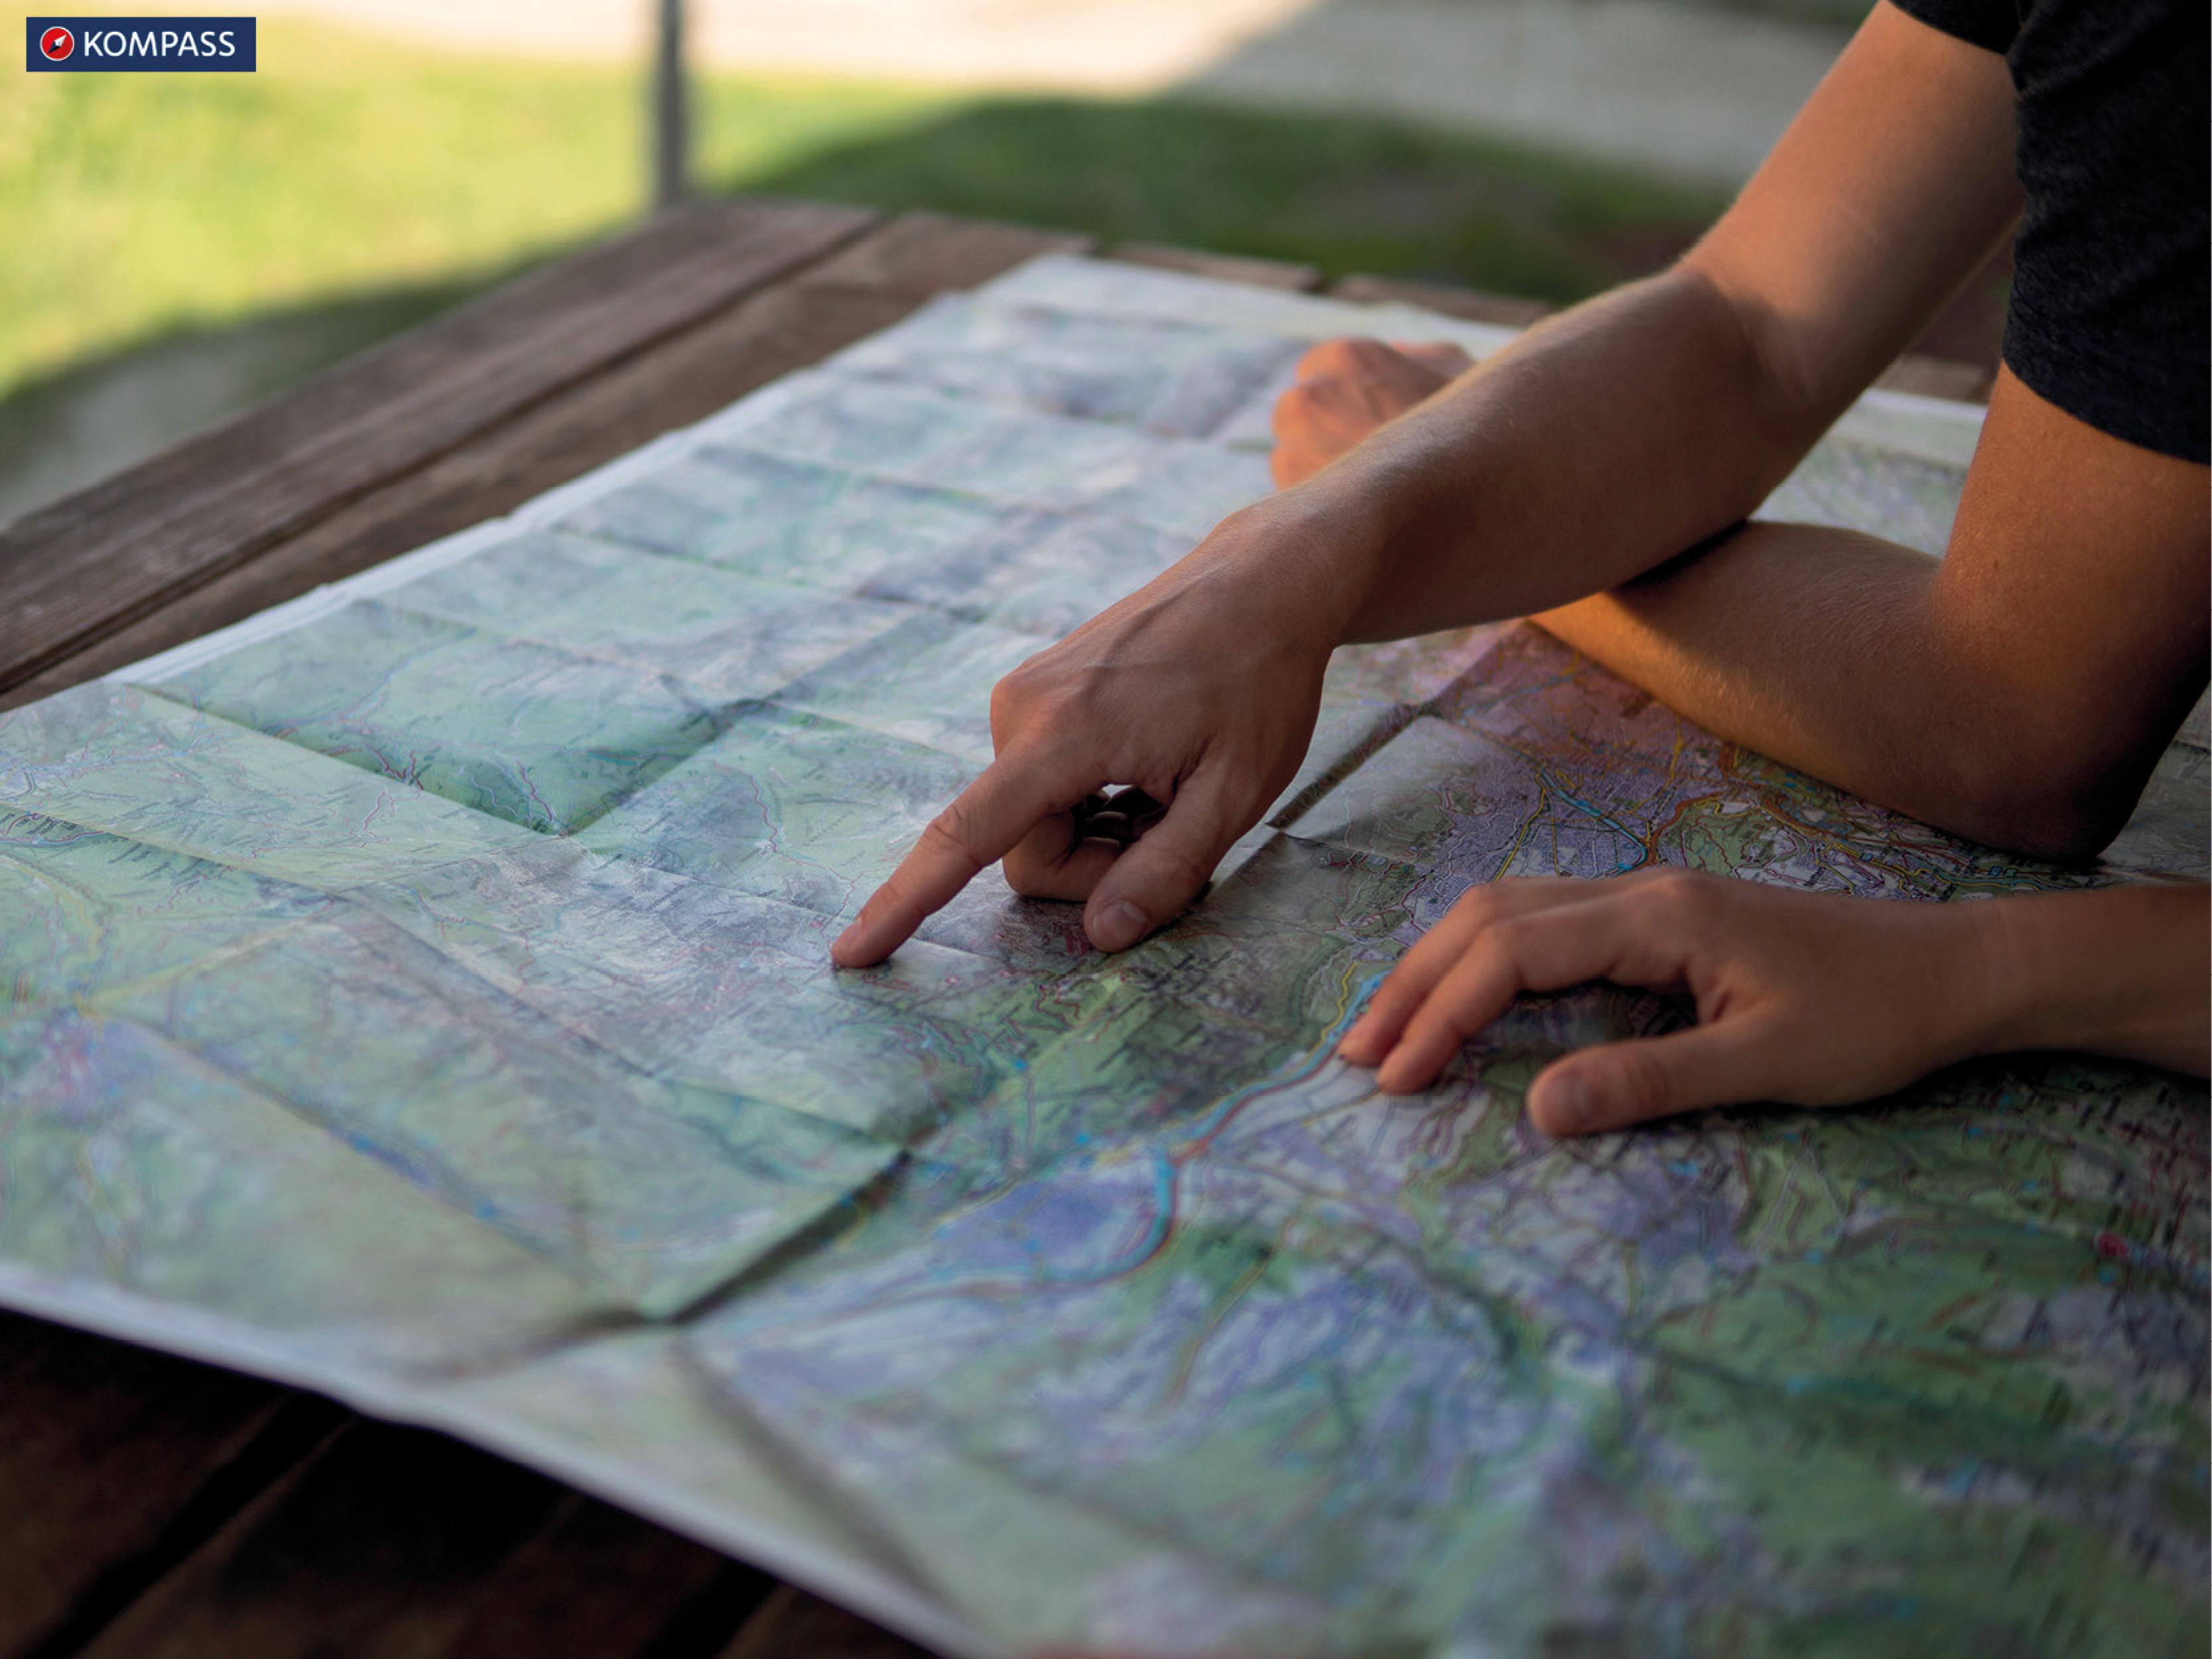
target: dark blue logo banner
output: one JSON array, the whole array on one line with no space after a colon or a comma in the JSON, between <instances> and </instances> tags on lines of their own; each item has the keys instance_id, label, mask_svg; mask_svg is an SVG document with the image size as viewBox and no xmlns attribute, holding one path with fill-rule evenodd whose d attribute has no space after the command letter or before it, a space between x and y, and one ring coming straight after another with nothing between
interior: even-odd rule
<instances>
[{"instance_id":1,"label":"dark blue logo banner","mask_svg":"<svg viewBox=\"0 0 2212 1659\"><path fill-rule=\"evenodd\" d=\"M33 72L83 72L122 71L251 72L256 69L256 19L252 17L90 17L34 15L27 19L27 70Z\"/></svg>"}]
</instances>

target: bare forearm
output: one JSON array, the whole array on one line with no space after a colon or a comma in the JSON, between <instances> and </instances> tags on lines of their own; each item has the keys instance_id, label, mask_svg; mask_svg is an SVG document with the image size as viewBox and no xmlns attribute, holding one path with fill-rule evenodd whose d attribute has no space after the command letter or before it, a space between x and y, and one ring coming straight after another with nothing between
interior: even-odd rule
<instances>
[{"instance_id":1,"label":"bare forearm","mask_svg":"<svg viewBox=\"0 0 2212 1659\"><path fill-rule=\"evenodd\" d=\"M1539 624L1716 732L1899 811L1977 840L2062 859L2093 854L2121 827L2192 691L2184 676L2172 710L2118 711L2083 697L2052 696L2053 662L1990 626L1938 560L1859 534L1817 526L1752 524L1697 554L1616 590L1536 616Z\"/></svg>"},{"instance_id":2,"label":"bare forearm","mask_svg":"<svg viewBox=\"0 0 2212 1659\"><path fill-rule=\"evenodd\" d=\"M1728 301L1694 272L1681 270L1609 294L1554 319L1266 507L1271 518L1311 526L1326 545L1334 623L1340 641L1391 638L1540 611L1626 581L1742 518L1776 484L1814 435L1817 422L1792 412L1769 379Z\"/></svg>"},{"instance_id":3,"label":"bare forearm","mask_svg":"<svg viewBox=\"0 0 2212 1659\"><path fill-rule=\"evenodd\" d=\"M1933 639L1938 561L1851 532L1755 523L1638 581L1534 616L1540 626L1720 735L1914 816L1972 831L1969 732L1960 731L1966 713Z\"/></svg>"},{"instance_id":4,"label":"bare forearm","mask_svg":"<svg viewBox=\"0 0 2212 1659\"><path fill-rule=\"evenodd\" d=\"M1982 931L1995 993L1977 1047L1983 1053L2027 1049L2071 1049L2140 1060L2203 1077L2208 1072L2208 1043L2212 1043L2212 891L2201 885L2158 885L2006 899L1963 908L1964 917Z\"/></svg>"}]
</instances>

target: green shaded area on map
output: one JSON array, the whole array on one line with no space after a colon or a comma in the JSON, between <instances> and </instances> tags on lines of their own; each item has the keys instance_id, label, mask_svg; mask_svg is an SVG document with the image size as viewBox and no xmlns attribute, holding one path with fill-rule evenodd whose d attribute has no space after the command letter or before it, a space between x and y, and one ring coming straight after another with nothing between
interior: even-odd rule
<instances>
[{"instance_id":1,"label":"green shaded area on map","mask_svg":"<svg viewBox=\"0 0 2212 1659\"><path fill-rule=\"evenodd\" d=\"M1494 330L1078 261L1045 260L911 320L592 479L240 633L0 718L0 1301L385 1401L580 1479L959 1642L1346 1654L2183 1654L2201 1647L2208 1567L2205 1093L2154 1071L2051 1056L1966 1066L1858 1112L1722 1111L1589 1143L1546 1143L1519 1110L1528 1079L1563 1048L1679 1021L1655 999L1592 988L1516 1007L1419 1097L1381 1099L1332 1042L1406 945L1473 883L1670 865L1909 902L2205 872L2204 750L2178 743L2104 865L2063 870L1965 843L1724 744L1519 623L1339 653L1305 765L1191 914L1117 958L1088 952L1073 907L1020 901L989 872L881 969L834 973L826 945L939 809L988 762L990 686L1265 489L1264 413L1307 340L1344 331L1496 347ZM1941 551L1972 440L1971 418L1874 398L1853 411L1768 507Z\"/></svg>"}]
</instances>

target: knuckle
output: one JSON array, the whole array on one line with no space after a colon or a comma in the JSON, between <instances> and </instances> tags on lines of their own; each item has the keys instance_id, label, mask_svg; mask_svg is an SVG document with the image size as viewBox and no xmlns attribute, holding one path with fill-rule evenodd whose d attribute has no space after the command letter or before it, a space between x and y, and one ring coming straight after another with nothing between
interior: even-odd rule
<instances>
[{"instance_id":1,"label":"knuckle","mask_svg":"<svg viewBox=\"0 0 2212 1659\"><path fill-rule=\"evenodd\" d=\"M1170 845L1147 847L1145 842L1137 844L1147 851L1146 862L1154 867L1159 874L1177 886L1194 892L1209 880L1211 872L1203 863L1181 848Z\"/></svg>"},{"instance_id":2,"label":"knuckle","mask_svg":"<svg viewBox=\"0 0 2212 1659\"><path fill-rule=\"evenodd\" d=\"M1679 914L1692 909L1705 896L1706 878L1695 872L1674 866L1640 872L1634 879L1638 895L1646 902L1669 913Z\"/></svg>"},{"instance_id":3,"label":"knuckle","mask_svg":"<svg viewBox=\"0 0 2212 1659\"><path fill-rule=\"evenodd\" d=\"M1026 861L1010 858L1005 862L1004 873L1009 887L1017 896L1030 898L1050 898L1059 896L1058 884L1050 878L1050 873Z\"/></svg>"},{"instance_id":4,"label":"knuckle","mask_svg":"<svg viewBox=\"0 0 2212 1659\"><path fill-rule=\"evenodd\" d=\"M980 866L986 861L976 853L980 840L975 809L963 799L953 802L927 824L922 833L924 839L933 841L959 854L965 860Z\"/></svg>"},{"instance_id":5,"label":"knuckle","mask_svg":"<svg viewBox=\"0 0 2212 1659\"><path fill-rule=\"evenodd\" d=\"M994 684L990 696L990 710L994 720L1015 717L1024 705L1033 702L1039 696L1048 676L1036 657L1031 657L1008 672Z\"/></svg>"}]
</instances>

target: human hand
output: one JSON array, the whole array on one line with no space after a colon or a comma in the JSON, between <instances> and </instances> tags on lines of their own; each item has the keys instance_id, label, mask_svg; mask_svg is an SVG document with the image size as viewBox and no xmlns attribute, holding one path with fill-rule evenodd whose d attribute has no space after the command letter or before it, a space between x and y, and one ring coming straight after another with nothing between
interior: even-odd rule
<instances>
[{"instance_id":1,"label":"human hand","mask_svg":"<svg viewBox=\"0 0 2212 1659\"><path fill-rule=\"evenodd\" d=\"M1231 516L1179 564L1021 665L993 690L990 714L995 757L990 767L937 818L831 949L834 962L848 968L880 962L987 865L1003 857L1009 884L1027 896L1086 902L1085 932L1099 950L1122 951L1173 919L1199 894L1228 848L1258 820L1293 777L1313 734L1323 674L1352 599L1339 596L1346 562L1330 535L1281 496ZM1095 833L1090 816L1102 791L1117 785L1135 789L1111 836Z\"/></svg>"},{"instance_id":2,"label":"human hand","mask_svg":"<svg viewBox=\"0 0 2212 1659\"><path fill-rule=\"evenodd\" d=\"M1297 383L1277 401L1272 419L1276 442L1270 465L1277 485L1286 489L1311 476L1382 425L1419 404L1474 364L1471 357L1449 343L1389 345L1371 339L1342 338L1325 342L1308 350L1297 367Z\"/></svg>"},{"instance_id":3,"label":"human hand","mask_svg":"<svg viewBox=\"0 0 2212 1659\"><path fill-rule=\"evenodd\" d=\"M1607 1130L1705 1106L1764 1100L1817 1107L1859 1101L1893 1091L1937 1068L1988 1049L1996 974L1982 905L1942 905L1836 897L1668 869L1601 881L1543 878L1474 888L1407 953L1339 1045L1347 1060L1379 1066L1378 1086L1394 1095L1426 1088L1466 1040L1498 1018L1517 995L1601 981L1693 998L1699 1023L1692 1029L1651 1038L1601 1044L1553 1060L1530 1085L1527 1107L1538 1128L1556 1136Z\"/></svg>"}]
</instances>

